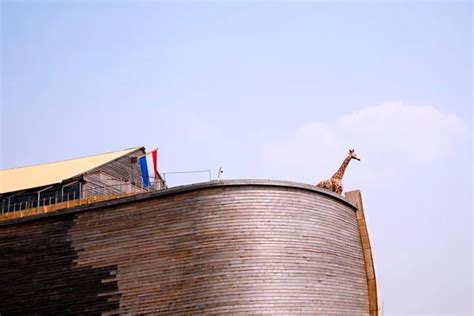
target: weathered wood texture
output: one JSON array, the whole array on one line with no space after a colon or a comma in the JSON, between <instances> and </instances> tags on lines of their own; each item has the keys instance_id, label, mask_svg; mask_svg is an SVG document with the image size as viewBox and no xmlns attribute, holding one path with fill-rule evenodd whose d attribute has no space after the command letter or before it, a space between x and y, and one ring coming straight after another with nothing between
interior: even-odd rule
<instances>
[{"instance_id":1,"label":"weathered wood texture","mask_svg":"<svg viewBox=\"0 0 474 316\"><path fill-rule=\"evenodd\" d=\"M82 196L86 197L126 193L137 193L144 192L147 190L140 188L143 187L141 169L138 159L135 163L131 163L131 157L135 157L143 155L146 152L142 149L139 149L125 156L117 159L92 170L83 175L84 182L82 189Z\"/></svg>"},{"instance_id":2,"label":"weathered wood texture","mask_svg":"<svg viewBox=\"0 0 474 316\"><path fill-rule=\"evenodd\" d=\"M104 311L117 311L119 306L119 294L117 284L113 277L116 273L116 266L112 263L99 268L81 267L73 264L73 260L78 256L68 237L68 231L74 224L74 215L68 215L62 217L4 227L0 228L0 273L1 277L0 288L0 314L5 315L84 315L91 314L96 315ZM111 278L111 282L102 282Z\"/></svg>"},{"instance_id":3,"label":"weathered wood texture","mask_svg":"<svg viewBox=\"0 0 474 316\"><path fill-rule=\"evenodd\" d=\"M310 186L271 181L228 181L159 191L94 205L78 207L76 212L49 214L22 222L0 223L0 248L3 252L0 261L0 276L9 275L15 271L14 277L3 279L0 285L0 293L9 298L8 303L0 299L0 312L29 311L40 301L41 312L55 313L56 304L67 304L70 312L82 314L87 307L104 313L139 314L236 314L327 314L367 315L369 311L367 275L354 206L347 201ZM82 296L97 297L94 304L72 302ZM50 288L40 276L45 274L58 281ZM41 243L43 252L34 250ZM73 282L63 276L74 275ZM69 293L76 293L76 298L69 297ZM23 311L21 306L31 306Z\"/></svg>"},{"instance_id":4,"label":"weathered wood texture","mask_svg":"<svg viewBox=\"0 0 474 316\"><path fill-rule=\"evenodd\" d=\"M345 193L346 198L353 202L357 207L356 215L362 247L364 253L364 257L367 277L369 300L369 310L371 316L378 316L378 297L377 290L376 277L373 258L367 226L365 218L364 209L362 199L362 193L358 190L353 191Z\"/></svg>"},{"instance_id":5,"label":"weathered wood texture","mask_svg":"<svg viewBox=\"0 0 474 316\"><path fill-rule=\"evenodd\" d=\"M141 172L140 165L138 161L135 163L131 163L131 156L139 156L145 153L144 149L139 149L127 155L117 159L92 170L89 172L93 173L97 171L101 171L119 180L141 181L142 177Z\"/></svg>"}]
</instances>

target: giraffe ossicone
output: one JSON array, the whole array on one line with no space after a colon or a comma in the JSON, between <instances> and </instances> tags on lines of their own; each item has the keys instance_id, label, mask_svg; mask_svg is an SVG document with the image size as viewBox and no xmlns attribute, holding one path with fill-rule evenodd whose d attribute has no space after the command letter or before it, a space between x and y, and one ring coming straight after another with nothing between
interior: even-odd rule
<instances>
[{"instance_id":1,"label":"giraffe ossicone","mask_svg":"<svg viewBox=\"0 0 474 316\"><path fill-rule=\"evenodd\" d=\"M356 153L354 149L350 149L347 156L344 160L339 168L336 172L331 178L324 180L320 181L317 186L334 192L342 195L343 189L342 180L346 169L351 159L354 159L360 161L360 159Z\"/></svg>"}]
</instances>

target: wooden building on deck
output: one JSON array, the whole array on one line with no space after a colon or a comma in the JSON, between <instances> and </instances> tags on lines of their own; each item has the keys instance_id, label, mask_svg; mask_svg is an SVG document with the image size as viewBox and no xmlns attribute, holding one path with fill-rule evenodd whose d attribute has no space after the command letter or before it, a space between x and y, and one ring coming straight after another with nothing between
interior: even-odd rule
<instances>
[{"instance_id":1,"label":"wooden building on deck","mask_svg":"<svg viewBox=\"0 0 474 316\"><path fill-rule=\"evenodd\" d=\"M144 184L138 158L145 155L145 147L136 147L92 156L5 170L0 170L0 214L48 206L86 198L142 193L151 190L158 190L165 187L164 182L159 174L149 187Z\"/></svg>"}]
</instances>

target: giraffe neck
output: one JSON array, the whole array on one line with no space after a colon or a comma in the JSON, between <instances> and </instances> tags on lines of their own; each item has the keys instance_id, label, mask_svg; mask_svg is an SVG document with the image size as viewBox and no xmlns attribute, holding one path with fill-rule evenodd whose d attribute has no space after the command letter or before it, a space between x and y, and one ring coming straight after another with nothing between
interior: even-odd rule
<instances>
[{"instance_id":1,"label":"giraffe neck","mask_svg":"<svg viewBox=\"0 0 474 316\"><path fill-rule=\"evenodd\" d=\"M332 177L333 179L337 179L342 180L345 171L352 157L350 156L349 156L345 158L345 159L342 163L340 167L337 171Z\"/></svg>"}]
</instances>

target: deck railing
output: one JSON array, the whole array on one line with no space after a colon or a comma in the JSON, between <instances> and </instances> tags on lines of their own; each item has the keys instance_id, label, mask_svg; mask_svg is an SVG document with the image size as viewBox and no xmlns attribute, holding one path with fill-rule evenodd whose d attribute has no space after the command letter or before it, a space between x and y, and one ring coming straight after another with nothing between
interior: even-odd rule
<instances>
[{"instance_id":1,"label":"deck railing","mask_svg":"<svg viewBox=\"0 0 474 316\"><path fill-rule=\"evenodd\" d=\"M150 177L149 186L145 186L142 179L123 180L110 177L107 179L102 178L98 181L91 180L86 182L89 184L84 186L81 182L75 183L76 187L70 192L64 192L62 188L59 192L38 191L29 195L32 196L38 194L39 199L35 198L27 201L14 202L15 196L8 199L4 198L0 206L0 219L6 219L15 218L54 211L65 208L73 207L84 204L89 204L94 202L142 193L153 190L160 190L166 187L163 180ZM108 181L108 184L103 184L104 179ZM41 194L46 195L50 195L41 198ZM73 185L67 185L70 190Z\"/></svg>"},{"instance_id":2,"label":"deck railing","mask_svg":"<svg viewBox=\"0 0 474 316\"><path fill-rule=\"evenodd\" d=\"M58 211L59 210L80 206L108 200L120 198L136 194L138 193L121 193L123 194L108 195L92 196L84 198L69 200L63 202L55 203L57 204L44 205L37 207L23 209L16 211L7 212L0 214L0 221L8 220L41 214Z\"/></svg>"},{"instance_id":3,"label":"deck railing","mask_svg":"<svg viewBox=\"0 0 474 316\"><path fill-rule=\"evenodd\" d=\"M64 185L59 194L41 190L31 194L38 194L39 199L33 199L28 201L14 202L4 199L0 206L0 221L52 212L67 208L109 200L142 193L152 190L160 190L166 188L166 175L206 173L210 182L212 179L211 170L196 170L194 171L188 171L170 172L162 173L163 178L159 177L149 176L149 186L145 186L144 182L142 178L121 180L100 171L88 177L85 186L80 182ZM78 186L71 192L64 192L64 187L68 187L70 191L73 184ZM41 194L46 195L50 196L41 198Z\"/></svg>"}]
</instances>

